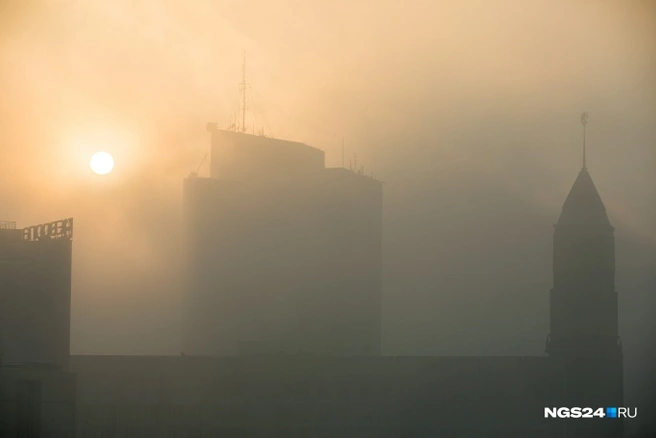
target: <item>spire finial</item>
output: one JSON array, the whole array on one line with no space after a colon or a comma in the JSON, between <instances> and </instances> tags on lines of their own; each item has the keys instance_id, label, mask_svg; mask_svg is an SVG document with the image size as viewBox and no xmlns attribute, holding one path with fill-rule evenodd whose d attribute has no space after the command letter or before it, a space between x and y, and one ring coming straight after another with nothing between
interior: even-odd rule
<instances>
[{"instance_id":1,"label":"spire finial","mask_svg":"<svg viewBox=\"0 0 656 438\"><path fill-rule=\"evenodd\" d=\"M587 121L589 116L587 111L586 111L581 114L581 122L583 126L583 156L582 169L586 169L586 145L585 141L586 127Z\"/></svg>"},{"instance_id":2,"label":"spire finial","mask_svg":"<svg viewBox=\"0 0 656 438\"><path fill-rule=\"evenodd\" d=\"M240 84L240 91L242 91L242 104L241 113L242 119L241 128L241 132L246 132L245 118L246 114L246 56L246 52L244 48L243 53L242 76L242 80Z\"/></svg>"}]
</instances>

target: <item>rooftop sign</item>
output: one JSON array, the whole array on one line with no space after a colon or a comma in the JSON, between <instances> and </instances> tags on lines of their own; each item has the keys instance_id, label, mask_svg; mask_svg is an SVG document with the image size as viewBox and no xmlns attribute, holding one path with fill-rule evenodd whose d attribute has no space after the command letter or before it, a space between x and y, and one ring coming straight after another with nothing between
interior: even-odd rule
<instances>
[{"instance_id":1,"label":"rooftop sign","mask_svg":"<svg viewBox=\"0 0 656 438\"><path fill-rule=\"evenodd\" d=\"M16 227L16 222L12 221L0 221L0 229L15 229Z\"/></svg>"},{"instance_id":2,"label":"rooftop sign","mask_svg":"<svg viewBox=\"0 0 656 438\"><path fill-rule=\"evenodd\" d=\"M73 218L69 218L53 222L23 228L23 240L30 241L35 241L53 239L72 239L73 233Z\"/></svg>"}]
</instances>

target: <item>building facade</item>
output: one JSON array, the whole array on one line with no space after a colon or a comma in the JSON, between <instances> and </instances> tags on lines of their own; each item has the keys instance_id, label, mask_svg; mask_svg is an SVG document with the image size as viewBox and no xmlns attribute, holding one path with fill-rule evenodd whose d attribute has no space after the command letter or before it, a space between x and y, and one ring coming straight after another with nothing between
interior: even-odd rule
<instances>
[{"instance_id":1,"label":"building facade","mask_svg":"<svg viewBox=\"0 0 656 438\"><path fill-rule=\"evenodd\" d=\"M303 144L212 128L211 173L209 178L190 177L184 181L184 206L186 235L188 302L182 351L186 354L219 355L239 355L272 352L354 355L381 355L382 269L382 187L380 182L361 174L344 169L325 169L323 152Z\"/></svg>"}]
</instances>

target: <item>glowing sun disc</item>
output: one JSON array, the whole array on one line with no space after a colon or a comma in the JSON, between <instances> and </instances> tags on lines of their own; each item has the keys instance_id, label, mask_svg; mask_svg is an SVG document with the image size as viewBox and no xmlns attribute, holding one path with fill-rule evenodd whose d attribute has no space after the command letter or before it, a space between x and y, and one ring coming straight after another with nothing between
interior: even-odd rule
<instances>
[{"instance_id":1,"label":"glowing sun disc","mask_svg":"<svg viewBox=\"0 0 656 438\"><path fill-rule=\"evenodd\" d=\"M105 152L98 152L93 154L91 158L89 163L91 170L95 173L99 175L106 175L112 171L114 166L114 162L113 158L109 153Z\"/></svg>"}]
</instances>

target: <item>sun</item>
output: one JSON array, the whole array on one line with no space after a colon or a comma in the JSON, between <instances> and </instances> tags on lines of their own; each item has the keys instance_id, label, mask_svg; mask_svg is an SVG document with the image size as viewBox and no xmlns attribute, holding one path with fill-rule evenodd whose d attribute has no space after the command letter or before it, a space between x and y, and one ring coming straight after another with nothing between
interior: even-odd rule
<instances>
[{"instance_id":1,"label":"sun","mask_svg":"<svg viewBox=\"0 0 656 438\"><path fill-rule=\"evenodd\" d=\"M114 160L112 156L106 152L102 151L94 153L92 156L89 163L91 170L95 173L99 175L104 175L108 174L113 170L114 164Z\"/></svg>"}]
</instances>

